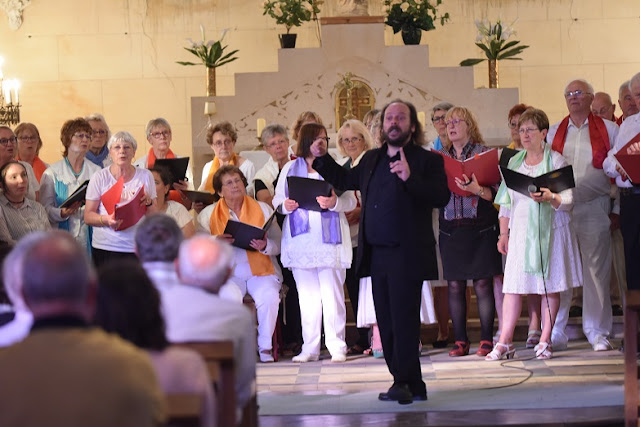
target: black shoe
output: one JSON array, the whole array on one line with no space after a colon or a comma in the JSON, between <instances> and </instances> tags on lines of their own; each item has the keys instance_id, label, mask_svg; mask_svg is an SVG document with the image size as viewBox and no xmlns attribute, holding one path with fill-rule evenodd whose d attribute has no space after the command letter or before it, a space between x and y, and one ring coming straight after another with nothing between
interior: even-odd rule
<instances>
[{"instance_id":1,"label":"black shoe","mask_svg":"<svg viewBox=\"0 0 640 427\"><path fill-rule=\"evenodd\" d=\"M571 306L569 312L569 317L582 317L582 307L578 306Z\"/></svg>"},{"instance_id":2,"label":"black shoe","mask_svg":"<svg viewBox=\"0 0 640 427\"><path fill-rule=\"evenodd\" d=\"M413 402L414 398L417 400L427 400L426 390L424 394L420 394L413 396L407 384L395 384L385 393L379 393L378 399L382 401L396 401L400 404L409 404Z\"/></svg>"},{"instance_id":3,"label":"black shoe","mask_svg":"<svg viewBox=\"0 0 640 427\"><path fill-rule=\"evenodd\" d=\"M617 305L612 305L612 315L615 316L622 316L623 314L623 310L621 306L616 304Z\"/></svg>"},{"instance_id":4,"label":"black shoe","mask_svg":"<svg viewBox=\"0 0 640 427\"><path fill-rule=\"evenodd\" d=\"M433 342L433 347L437 349L444 348L446 348L448 345L448 340L437 340Z\"/></svg>"}]
</instances>

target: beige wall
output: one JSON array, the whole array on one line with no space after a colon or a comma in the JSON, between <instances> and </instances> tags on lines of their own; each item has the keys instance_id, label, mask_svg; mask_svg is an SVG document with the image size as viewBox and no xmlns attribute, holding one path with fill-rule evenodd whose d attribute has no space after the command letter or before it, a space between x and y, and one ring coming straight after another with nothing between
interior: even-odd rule
<instances>
[{"instance_id":1,"label":"beige wall","mask_svg":"<svg viewBox=\"0 0 640 427\"><path fill-rule=\"evenodd\" d=\"M0 54L5 58L4 75L22 80L22 120L36 123L44 137L43 159L54 162L60 157L59 129L64 120L96 111L105 115L113 131L127 129L134 133L140 145L138 156L148 149L144 136L144 126L151 117L164 116L174 128L174 151L183 155L191 155L191 97L204 95L204 67L180 67L175 60L190 60L190 55L182 49L187 37L199 39L199 25L204 24L208 31L208 38L217 37L222 28L231 27L226 39L233 49L240 49L240 59L218 70L218 95L234 95L234 73L275 71L277 67L277 34L283 32L270 18L262 16L261 1L253 0L34 0L24 11L24 23L18 31L10 30L4 15L0 15ZM501 87L519 87L521 101L546 109L552 121L560 119L565 111L562 90L568 79L579 76L589 79L596 89L616 95L619 84L640 69L640 61L634 41L640 40L640 0L445 0L443 7L453 18L445 27L423 34L423 44L430 44L430 66L455 66L462 59L481 54L474 44L475 35L474 18L502 16L505 21L519 20L516 25L519 39L532 47L522 54L523 60L501 62ZM308 24L298 29L298 47L317 47L319 43L314 25ZM476 87L486 86L486 63L476 66L475 79ZM387 44L401 44L401 39L387 28L385 38Z\"/></svg>"}]
</instances>

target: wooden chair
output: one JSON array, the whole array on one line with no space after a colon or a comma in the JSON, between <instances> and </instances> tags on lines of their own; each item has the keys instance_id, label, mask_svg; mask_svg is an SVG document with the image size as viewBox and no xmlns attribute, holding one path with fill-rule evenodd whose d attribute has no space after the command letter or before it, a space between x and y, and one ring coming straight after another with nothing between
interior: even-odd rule
<instances>
[{"instance_id":1,"label":"wooden chair","mask_svg":"<svg viewBox=\"0 0 640 427\"><path fill-rule=\"evenodd\" d=\"M201 426L202 399L202 395L195 393L170 393L165 396L167 408L167 426L172 427L197 427Z\"/></svg>"}]
</instances>

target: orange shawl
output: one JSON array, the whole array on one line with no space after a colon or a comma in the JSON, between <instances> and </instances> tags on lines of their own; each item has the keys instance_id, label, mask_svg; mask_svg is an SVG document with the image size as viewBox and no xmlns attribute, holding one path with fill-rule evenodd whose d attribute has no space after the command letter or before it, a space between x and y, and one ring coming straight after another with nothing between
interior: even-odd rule
<instances>
[{"instance_id":1,"label":"orange shawl","mask_svg":"<svg viewBox=\"0 0 640 427\"><path fill-rule=\"evenodd\" d=\"M213 186L213 177L215 173L220 167L220 161L218 157L214 157L213 161L208 174L205 184L204 190L212 194L215 193ZM238 166L239 162L238 155L234 152L229 162L230 165ZM258 226L262 227L262 224Z\"/></svg>"}]
</instances>

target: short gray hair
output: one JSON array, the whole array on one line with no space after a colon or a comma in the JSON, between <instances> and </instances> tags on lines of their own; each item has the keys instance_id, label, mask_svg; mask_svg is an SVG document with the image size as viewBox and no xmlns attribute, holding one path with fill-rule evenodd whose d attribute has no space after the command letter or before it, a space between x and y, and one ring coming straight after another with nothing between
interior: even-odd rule
<instances>
[{"instance_id":1,"label":"short gray hair","mask_svg":"<svg viewBox=\"0 0 640 427\"><path fill-rule=\"evenodd\" d=\"M37 243L42 241L48 234L43 231L31 233L21 238L5 259L3 265L3 282L8 296L16 311L28 311L22 293L23 280L22 279L24 268L27 260L25 254L30 249Z\"/></svg>"},{"instance_id":2,"label":"short gray hair","mask_svg":"<svg viewBox=\"0 0 640 427\"><path fill-rule=\"evenodd\" d=\"M145 133L147 138L149 138L151 134L152 129L156 127L161 126L165 127L171 131L171 127L169 123L166 119L159 117L161 118L156 118L149 121L146 126Z\"/></svg>"},{"instance_id":3,"label":"short gray hair","mask_svg":"<svg viewBox=\"0 0 640 427\"><path fill-rule=\"evenodd\" d=\"M629 88L631 91L631 85L635 83L636 84L640 84L640 72L638 73L637 73L630 79L629 84Z\"/></svg>"},{"instance_id":4,"label":"short gray hair","mask_svg":"<svg viewBox=\"0 0 640 427\"><path fill-rule=\"evenodd\" d=\"M282 125L278 124L269 124L262 131L260 140L263 146L267 140L277 135L283 136L287 141L289 140L286 128Z\"/></svg>"},{"instance_id":5,"label":"short gray hair","mask_svg":"<svg viewBox=\"0 0 640 427\"><path fill-rule=\"evenodd\" d=\"M137 142L131 133L127 131L118 131L109 138L107 146L109 150L115 142L120 141L130 143L135 151L137 150Z\"/></svg>"},{"instance_id":6,"label":"short gray hair","mask_svg":"<svg viewBox=\"0 0 640 427\"><path fill-rule=\"evenodd\" d=\"M69 233L61 230L53 230L45 233L43 237L25 250L23 260L29 262L28 275L23 268L22 281L22 291L26 304L32 309L37 305L60 301L72 304L84 304L94 275L86 254L86 249L82 248Z\"/></svg>"},{"instance_id":7,"label":"short gray hair","mask_svg":"<svg viewBox=\"0 0 640 427\"><path fill-rule=\"evenodd\" d=\"M569 85L575 82L579 82L585 85L589 94L594 95L595 92L593 87L589 82L584 79L579 78L577 79L573 79L568 82L565 86L563 94L564 93L566 93Z\"/></svg>"},{"instance_id":8,"label":"short gray hair","mask_svg":"<svg viewBox=\"0 0 640 427\"><path fill-rule=\"evenodd\" d=\"M620 85L619 90L619 99L623 98L622 97L622 92L625 90L630 90L630 85L631 81L629 80L627 80Z\"/></svg>"},{"instance_id":9,"label":"short gray hair","mask_svg":"<svg viewBox=\"0 0 640 427\"><path fill-rule=\"evenodd\" d=\"M85 120L89 122L93 121L102 123L105 127L107 132L107 141L111 136L111 132L109 127L103 115L99 113L93 113L85 117Z\"/></svg>"},{"instance_id":10,"label":"short gray hair","mask_svg":"<svg viewBox=\"0 0 640 427\"><path fill-rule=\"evenodd\" d=\"M432 107L431 118L432 120L436 111L444 111L446 112L455 106L453 104L449 102L444 101L437 104Z\"/></svg>"},{"instance_id":11,"label":"short gray hair","mask_svg":"<svg viewBox=\"0 0 640 427\"><path fill-rule=\"evenodd\" d=\"M183 240L183 234L179 226L173 218L163 213L157 213L145 217L143 221L138 225L135 234L136 251L141 262L151 262L155 261L168 262L174 261L178 256L179 247Z\"/></svg>"},{"instance_id":12,"label":"short gray hair","mask_svg":"<svg viewBox=\"0 0 640 427\"><path fill-rule=\"evenodd\" d=\"M227 244L217 240L212 236L203 234L199 234L187 240L183 241L180 247L178 259L178 270L181 281L186 285L199 287L217 294L219 290L225 283L229 276L233 255L231 247Z\"/></svg>"}]
</instances>

